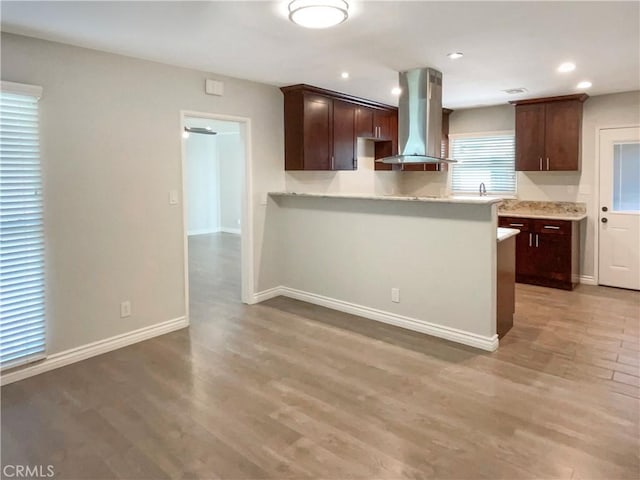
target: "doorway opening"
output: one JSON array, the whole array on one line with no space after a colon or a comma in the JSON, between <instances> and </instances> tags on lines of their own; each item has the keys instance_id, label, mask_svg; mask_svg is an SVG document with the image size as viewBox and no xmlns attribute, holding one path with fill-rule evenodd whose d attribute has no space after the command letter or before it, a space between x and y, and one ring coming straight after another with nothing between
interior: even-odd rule
<instances>
[{"instance_id":1,"label":"doorway opening","mask_svg":"<svg viewBox=\"0 0 640 480\"><path fill-rule=\"evenodd\" d=\"M211 304L248 302L252 296L251 251L251 233L249 204L250 186L249 178L250 164L250 119L192 112L182 112L181 119L185 273L185 293L187 313L192 320L206 318Z\"/></svg>"}]
</instances>

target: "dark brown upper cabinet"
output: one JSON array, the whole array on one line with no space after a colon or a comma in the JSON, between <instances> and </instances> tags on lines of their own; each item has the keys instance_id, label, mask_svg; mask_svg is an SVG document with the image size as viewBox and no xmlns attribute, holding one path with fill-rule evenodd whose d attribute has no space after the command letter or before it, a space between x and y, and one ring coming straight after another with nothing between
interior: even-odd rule
<instances>
[{"instance_id":1,"label":"dark brown upper cabinet","mask_svg":"<svg viewBox=\"0 0 640 480\"><path fill-rule=\"evenodd\" d=\"M589 97L585 94L579 94L554 97L515 101L511 102L515 107L516 155L516 171L575 171L580 170L581 162L581 133L583 106L584 101Z\"/></svg>"},{"instance_id":2,"label":"dark brown upper cabinet","mask_svg":"<svg viewBox=\"0 0 640 480\"><path fill-rule=\"evenodd\" d=\"M387 147L376 147L376 159L379 151L390 152L386 156L394 154L397 150L397 108L353 96L306 85L295 85L281 88L284 95L285 151L285 170L357 170L357 137L371 138L378 143L388 143Z\"/></svg>"},{"instance_id":3,"label":"dark brown upper cabinet","mask_svg":"<svg viewBox=\"0 0 640 480\"><path fill-rule=\"evenodd\" d=\"M357 152L356 131L356 107L354 104L338 100L333 100L333 159L332 157L333 170L357 170Z\"/></svg>"}]
</instances>

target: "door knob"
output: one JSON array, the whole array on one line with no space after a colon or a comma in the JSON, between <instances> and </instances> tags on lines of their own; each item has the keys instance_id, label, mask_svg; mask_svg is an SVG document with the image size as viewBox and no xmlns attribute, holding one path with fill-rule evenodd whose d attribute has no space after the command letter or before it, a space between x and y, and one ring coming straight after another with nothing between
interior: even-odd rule
<instances>
[{"instance_id":1,"label":"door knob","mask_svg":"<svg viewBox=\"0 0 640 480\"><path fill-rule=\"evenodd\" d=\"M602 218L601 221L603 223L607 223L608 221L609 220L605 217L606 218Z\"/></svg>"},{"instance_id":2,"label":"door knob","mask_svg":"<svg viewBox=\"0 0 640 480\"><path fill-rule=\"evenodd\" d=\"M605 206L603 206L602 209L603 212L607 212L608 210L609 209Z\"/></svg>"}]
</instances>

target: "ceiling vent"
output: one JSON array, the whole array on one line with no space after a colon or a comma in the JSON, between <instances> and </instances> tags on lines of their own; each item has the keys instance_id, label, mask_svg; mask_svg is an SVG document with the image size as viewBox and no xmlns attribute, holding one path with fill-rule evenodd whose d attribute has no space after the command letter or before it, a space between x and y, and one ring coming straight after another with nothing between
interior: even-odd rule
<instances>
[{"instance_id":1,"label":"ceiling vent","mask_svg":"<svg viewBox=\"0 0 640 480\"><path fill-rule=\"evenodd\" d=\"M514 89L510 89L502 90L503 92L511 95L516 94L526 93L528 90L525 88L512 88Z\"/></svg>"}]
</instances>

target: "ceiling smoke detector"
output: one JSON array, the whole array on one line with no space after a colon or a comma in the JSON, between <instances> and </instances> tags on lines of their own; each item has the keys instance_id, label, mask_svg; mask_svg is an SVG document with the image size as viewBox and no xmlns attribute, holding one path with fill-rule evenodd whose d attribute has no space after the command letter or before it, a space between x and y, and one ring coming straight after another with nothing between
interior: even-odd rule
<instances>
[{"instance_id":1,"label":"ceiling smoke detector","mask_svg":"<svg viewBox=\"0 0 640 480\"><path fill-rule=\"evenodd\" d=\"M527 89L522 87L523 88L514 88L510 89L502 90L503 92L511 95L516 94L526 93L528 91Z\"/></svg>"},{"instance_id":2,"label":"ceiling smoke detector","mask_svg":"<svg viewBox=\"0 0 640 480\"><path fill-rule=\"evenodd\" d=\"M294 23L307 28L318 29L328 28L339 24L347 20L348 16L349 5L346 0L293 0L288 4L289 14L289 19Z\"/></svg>"}]
</instances>

